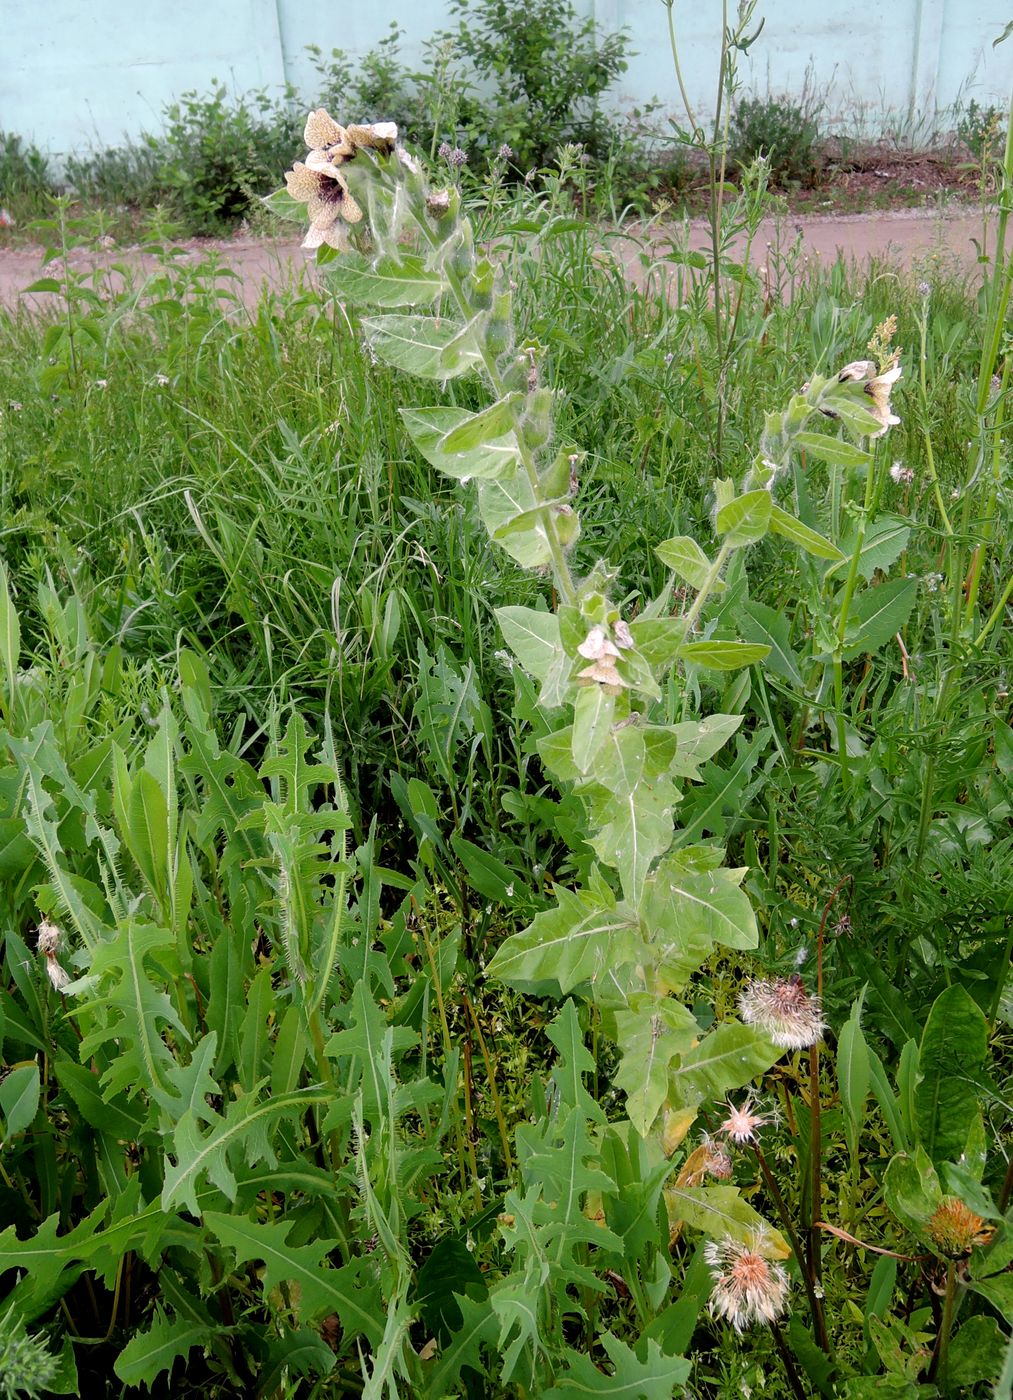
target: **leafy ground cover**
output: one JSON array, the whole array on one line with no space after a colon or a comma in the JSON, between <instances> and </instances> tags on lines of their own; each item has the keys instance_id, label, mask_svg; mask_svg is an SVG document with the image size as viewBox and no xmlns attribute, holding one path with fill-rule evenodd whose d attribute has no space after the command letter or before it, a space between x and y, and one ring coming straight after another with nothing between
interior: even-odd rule
<instances>
[{"instance_id":1,"label":"leafy ground cover","mask_svg":"<svg viewBox=\"0 0 1013 1400\"><path fill-rule=\"evenodd\" d=\"M1010 668L1005 215L973 285L939 268L791 268L761 281L733 252L769 208L762 161L730 196L714 142L713 255L647 245L642 288L574 198L572 150L543 189L472 191L432 174L383 126L339 127L318 111L306 127L307 154L274 211L313 220L327 285L271 294L249 311L213 262L182 262L165 241L152 274L82 274L68 252L102 231L59 202L43 227L57 312L0 318L0 852L3 910L0 1113L0 1385L8 1393L439 1396L873 1396L1008 1395L1013 1321L1010 1136ZM662 293L658 265L683 278L680 299Z\"/></svg>"}]
</instances>

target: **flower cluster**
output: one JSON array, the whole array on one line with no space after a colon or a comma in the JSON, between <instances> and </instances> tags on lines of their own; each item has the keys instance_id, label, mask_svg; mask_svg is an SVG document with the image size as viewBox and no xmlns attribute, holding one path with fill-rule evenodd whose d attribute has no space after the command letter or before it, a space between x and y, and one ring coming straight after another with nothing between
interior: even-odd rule
<instances>
[{"instance_id":1,"label":"flower cluster","mask_svg":"<svg viewBox=\"0 0 1013 1400\"><path fill-rule=\"evenodd\" d=\"M957 1258L969 1253L973 1247L987 1244L994 1236L994 1229L986 1225L984 1220L956 1197L946 1195L927 1223L927 1234L942 1254L948 1257Z\"/></svg>"},{"instance_id":2,"label":"flower cluster","mask_svg":"<svg viewBox=\"0 0 1013 1400\"><path fill-rule=\"evenodd\" d=\"M593 663L577 673L577 679L600 683L611 693L617 693L627 685L616 669L616 662L621 656L623 650L628 650L634 645L633 638L626 623L620 620L613 629L614 642L605 627L598 625L592 627L584 641L577 648L579 655Z\"/></svg>"},{"instance_id":3,"label":"flower cluster","mask_svg":"<svg viewBox=\"0 0 1013 1400\"><path fill-rule=\"evenodd\" d=\"M901 420L891 412L890 393L893 386L903 373L896 355L886 371L878 374L876 362L868 360L851 362L838 373L838 381L842 383L847 381L864 382L863 390L873 402L866 406L879 425L878 430L869 436L873 439L883 436L891 426L899 425Z\"/></svg>"},{"instance_id":4,"label":"flower cluster","mask_svg":"<svg viewBox=\"0 0 1013 1400\"><path fill-rule=\"evenodd\" d=\"M297 161L285 177L289 194L298 201L306 203L310 226L302 246L313 250L324 244L343 250L348 246L346 225L355 225L362 220L362 210L352 195L341 167L354 159L358 152L368 149L386 156L395 150L398 129L392 122L340 126L321 108L310 113L305 126L304 140L309 150L304 162Z\"/></svg>"}]
</instances>

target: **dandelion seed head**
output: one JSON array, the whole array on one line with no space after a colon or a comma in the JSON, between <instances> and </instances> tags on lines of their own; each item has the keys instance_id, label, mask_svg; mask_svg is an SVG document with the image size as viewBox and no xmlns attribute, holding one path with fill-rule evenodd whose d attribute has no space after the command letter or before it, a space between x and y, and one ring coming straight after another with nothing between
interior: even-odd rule
<instances>
[{"instance_id":1,"label":"dandelion seed head","mask_svg":"<svg viewBox=\"0 0 1013 1400\"><path fill-rule=\"evenodd\" d=\"M793 1050L809 1047L819 1040L825 1027L819 999L809 995L798 973L788 978L752 981L740 996L739 1008L743 1021L756 1026L780 1048Z\"/></svg>"},{"instance_id":2,"label":"dandelion seed head","mask_svg":"<svg viewBox=\"0 0 1013 1400\"><path fill-rule=\"evenodd\" d=\"M711 1241L705 1246L704 1255L714 1281L709 1305L712 1315L728 1321L739 1334L752 1325L768 1325L776 1321L784 1310L788 1291L788 1277L782 1266L769 1260L760 1252L758 1239L746 1244L729 1238L719 1241Z\"/></svg>"}]
</instances>

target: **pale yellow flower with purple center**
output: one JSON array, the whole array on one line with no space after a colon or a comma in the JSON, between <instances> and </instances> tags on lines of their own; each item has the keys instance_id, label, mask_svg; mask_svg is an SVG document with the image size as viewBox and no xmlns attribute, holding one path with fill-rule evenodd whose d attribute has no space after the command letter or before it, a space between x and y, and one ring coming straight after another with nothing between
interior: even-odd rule
<instances>
[{"instance_id":1,"label":"pale yellow flower with purple center","mask_svg":"<svg viewBox=\"0 0 1013 1400\"><path fill-rule=\"evenodd\" d=\"M347 249L348 241L345 226L358 223L362 218L362 211L350 192L346 181L336 166L329 165L325 157L311 151L305 163L297 161L285 177L288 191L293 198L306 204L310 226L301 246L311 249L327 244L339 249Z\"/></svg>"},{"instance_id":2,"label":"pale yellow flower with purple center","mask_svg":"<svg viewBox=\"0 0 1013 1400\"><path fill-rule=\"evenodd\" d=\"M838 374L838 381L865 382L863 386L865 394L871 398L873 404L867 409L880 425L878 430L870 434L871 440L883 436L891 426L899 425L901 420L891 412L890 395L893 386L901 376L903 370L896 359L883 373L877 373L877 365L873 360L849 362Z\"/></svg>"},{"instance_id":3,"label":"pale yellow flower with purple center","mask_svg":"<svg viewBox=\"0 0 1013 1400\"><path fill-rule=\"evenodd\" d=\"M727 1321L740 1333L752 1325L771 1325L783 1313L788 1295L788 1275L782 1266L766 1258L760 1251L758 1239L746 1244L730 1238L719 1241L711 1241L705 1246L704 1255L713 1277L713 1286L709 1306L712 1315Z\"/></svg>"},{"instance_id":4,"label":"pale yellow flower with purple center","mask_svg":"<svg viewBox=\"0 0 1013 1400\"><path fill-rule=\"evenodd\" d=\"M757 1026L777 1047L794 1050L810 1047L819 1040L825 1027L819 999L810 995L797 973L788 978L752 981L740 996L739 1010L744 1022Z\"/></svg>"}]
</instances>

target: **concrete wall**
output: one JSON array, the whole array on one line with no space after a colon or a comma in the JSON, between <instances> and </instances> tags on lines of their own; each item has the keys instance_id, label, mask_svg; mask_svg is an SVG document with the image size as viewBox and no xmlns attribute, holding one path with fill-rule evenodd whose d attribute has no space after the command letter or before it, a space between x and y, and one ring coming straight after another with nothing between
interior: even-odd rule
<instances>
[{"instance_id":1,"label":"concrete wall","mask_svg":"<svg viewBox=\"0 0 1013 1400\"><path fill-rule=\"evenodd\" d=\"M159 127L162 107L188 89L207 90L216 78L238 92L292 82L311 100L314 75L304 47L311 43L360 55L383 37L394 18L407 30L401 51L408 62L419 60L423 41L449 21L443 0L418 0L409 11L380 3L370 7L339 0L93 0L0 0L0 129L18 133L54 155L112 144ZM806 82L826 99L831 116L855 133L885 128L902 136L924 134L961 99L1005 106L1013 75L1013 40L992 49L1011 12L1008 0L894 0L888 5L815 5L812 0L761 0L765 31L740 68L747 91L798 94ZM619 106L640 105L655 95L679 117L662 0L575 0L581 11L590 7L605 29L628 26L636 54L616 90ZM689 94L701 117L713 104L722 0L675 0L674 11Z\"/></svg>"}]
</instances>

